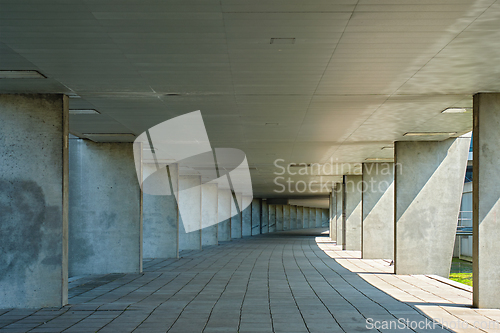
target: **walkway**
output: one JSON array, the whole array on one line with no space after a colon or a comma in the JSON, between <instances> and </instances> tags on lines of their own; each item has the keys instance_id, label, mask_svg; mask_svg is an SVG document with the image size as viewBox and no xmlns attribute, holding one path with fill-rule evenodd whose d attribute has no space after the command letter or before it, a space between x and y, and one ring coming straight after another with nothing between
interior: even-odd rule
<instances>
[{"instance_id":1,"label":"walkway","mask_svg":"<svg viewBox=\"0 0 500 333\"><path fill-rule=\"evenodd\" d=\"M344 332L367 331L367 324L381 327L392 323L393 329L375 329L370 331L396 332L395 325L429 323L426 328L409 330L417 332L433 332L446 331L437 326L430 329L432 322L422 312L427 312L430 316L451 322L500 320L500 310L470 310L470 293L425 276L396 276L390 273L392 268L385 260L360 260L359 253L342 251L324 235L320 237L321 229L309 229L254 237L230 242L201 251L183 253L180 259L145 261L144 274L111 274L106 276L80 279L70 283L70 304L62 309L20 310L0 310L0 332L180 332L184 333L201 332L211 333L236 332ZM470 328L466 330L452 330L459 332L482 332L495 330L477 330Z\"/></svg>"}]
</instances>

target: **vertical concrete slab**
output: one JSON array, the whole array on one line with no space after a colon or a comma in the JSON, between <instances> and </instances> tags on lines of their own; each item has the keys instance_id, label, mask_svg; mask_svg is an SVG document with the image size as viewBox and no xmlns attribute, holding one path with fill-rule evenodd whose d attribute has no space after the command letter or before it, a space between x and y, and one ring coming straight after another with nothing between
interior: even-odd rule
<instances>
[{"instance_id":1,"label":"vertical concrete slab","mask_svg":"<svg viewBox=\"0 0 500 333\"><path fill-rule=\"evenodd\" d=\"M304 229L309 228L309 224L310 208L308 207L303 207L303 227Z\"/></svg>"},{"instance_id":2,"label":"vertical concrete slab","mask_svg":"<svg viewBox=\"0 0 500 333\"><path fill-rule=\"evenodd\" d=\"M439 142L395 142L395 149L395 260L395 274L433 274L445 277L449 276L464 180L469 147L471 138L454 138Z\"/></svg>"},{"instance_id":3,"label":"vertical concrete slab","mask_svg":"<svg viewBox=\"0 0 500 333\"><path fill-rule=\"evenodd\" d=\"M316 226L316 208L309 208L309 228L315 228Z\"/></svg>"},{"instance_id":4,"label":"vertical concrete slab","mask_svg":"<svg viewBox=\"0 0 500 333\"><path fill-rule=\"evenodd\" d=\"M336 194L336 244L340 246L344 245L344 217L345 219L344 210L344 183L337 183L335 188Z\"/></svg>"},{"instance_id":5,"label":"vertical concrete slab","mask_svg":"<svg viewBox=\"0 0 500 333\"><path fill-rule=\"evenodd\" d=\"M268 205L269 215L269 225L268 232L275 232L276 230L276 205L274 204L270 204Z\"/></svg>"},{"instance_id":6,"label":"vertical concrete slab","mask_svg":"<svg viewBox=\"0 0 500 333\"><path fill-rule=\"evenodd\" d=\"M233 239L237 239L242 238L242 214L241 210L242 204L242 194L240 193L236 193L236 194L232 196L231 205L231 215L232 213L231 222L231 238ZM238 204L238 207L236 206L235 201L235 199Z\"/></svg>"},{"instance_id":7,"label":"vertical concrete slab","mask_svg":"<svg viewBox=\"0 0 500 333\"><path fill-rule=\"evenodd\" d=\"M202 236L202 246L210 246L218 244L218 185L211 183L206 183L201 186L201 212Z\"/></svg>"},{"instance_id":8,"label":"vertical concrete slab","mask_svg":"<svg viewBox=\"0 0 500 333\"><path fill-rule=\"evenodd\" d=\"M316 218L315 227L319 228L320 227L322 226L322 208L317 208L316 211Z\"/></svg>"},{"instance_id":9,"label":"vertical concrete slab","mask_svg":"<svg viewBox=\"0 0 500 333\"><path fill-rule=\"evenodd\" d=\"M291 223L290 218L291 220L290 209L290 205L283 205L283 230L290 230L290 225Z\"/></svg>"},{"instance_id":10,"label":"vertical concrete slab","mask_svg":"<svg viewBox=\"0 0 500 333\"><path fill-rule=\"evenodd\" d=\"M302 206L297 206L297 224L296 228L298 229L302 229L303 227L303 213L304 207Z\"/></svg>"},{"instance_id":11,"label":"vertical concrete slab","mask_svg":"<svg viewBox=\"0 0 500 333\"><path fill-rule=\"evenodd\" d=\"M201 176L197 175L179 175L179 183L178 204L180 213L179 224L179 251L192 250L201 250L202 246L201 233ZM199 229L190 232L186 232L185 226L186 222L193 226L199 226Z\"/></svg>"},{"instance_id":12,"label":"vertical concrete slab","mask_svg":"<svg viewBox=\"0 0 500 333\"><path fill-rule=\"evenodd\" d=\"M260 202L262 202L261 207L261 233L264 234L269 232L269 208L267 202L268 201L264 199Z\"/></svg>"},{"instance_id":13,"label":"vertical concrete slab","mask_svg":"<svg viewBox=\"0 0 500 333\"><path fill-rule=\"evenodd\" d=\"M148 194L147 186L151 185L147 182L143 182L143 258L178 258L178 228L179 224L177 200L173 192L171 195L152 195ZM169 165L170 177L174 191L178 190L178 164ZM157 171L156 165L143 164L143 179Z\"/></svg>"},{"instance_id":14,"label":"vertical concrete slab","mask_svg":"<svg viewBox=\"0 0 500 333\"><path fill-rule=\"evenodd\" d=\"M332 241L336 241L337 233L336 223L337 221L337 206L336 199L337 201L336 188L337 184L335 184L332 189L332 191L330 195L330 215L329 232L330 240Z\"/></svg>"},{"instance_id":15,"label":"vertical concrete slab","mask_svg":"<svg viewBox=\"0 0 500 333\"><path fill-rule=\"evenodd\" d=\"M283 212L284 214L283 205L276 205L276 231L283 231L284 223L284 217Z\"/></svg>"},{"instance_id":16,"label":"vertical concrete slab","mask_svg":"<svg viewBox=\"0 0 500 333\"><path fill-rule=\"evenodd\" d=\"M362 257L368 259L394 259L394 163L363 163L363 182L366 188L363 192L362 203L363 222L362 231Z\"/></svg>"},{"instance_id":17,"label":"vertical concrete slab","mask_svg":"<svg viewBox=\"0 0 500 333\"><path fill-rule=\"evenodd\" d=\"M251 206L252 212L251 216L252 224L252 235L257 235L261 233L261 200L259 199L253 199L252 202Z\"/></svg>"},{"instance_id":18,"label":"vertical concrete slab","mask_svg":"<svg viewBox=\"0 0 500 333\"><path fill-rule=\"evenodd\" d=\"M327 209L323 208L321 211L321 227L329 227L329 209Z\"/></svg>"},{"instance_id":19,"label":"vertical concrete slab","mask_svg":"<svg viewBox=\"0 0 500 333\"><path fill-rule=\"evenodd\" d=\"M68 186L68 100L66 95L7 95L0 95L0 269L0 308L24 308L57 307L67 304Z\"/></svg>"},{"instance_id":20,"label":"vertical concrete slab","mask_svg":"<svg viewBox=\"0 0 500 333\"><path fill-rule=\"evenodd\" d=\"M125 273L138 273L142 271L142 193L136 174L132 143L96 143L88 140L70 139L70 170L69 197L70 201L69 218L69 276L76 276L94 274Z\"/></svg>"},{"instance_id":21,"label":"vertical concrete slab","mask_svg":"<svg viewBox=\"0 0 500 333\"><path fill-rule=\"evenodd\" d=\"M500 151L498 145L500 141L500 93L481 93L474 95L473 166L473 302L473 307L484 308L500 308L500 268L498 264L500 260L500 205L500 192L499 169Z\"/></svg>"},{"instance_id":22,"label":"vertical concrete slab","mask_svg":"<svg viewBox=\"0 0 500 333\"><path fill-rule=\"evenodd\" d=\"M220 222L218 226L218 242L231 241L231 208L232 194L229 189L218 189L218 214Z\"/></svg>"},{"instance_id":23,"label":"vertical concrete slab","mask_svg":"<svg viewBox=\"0 0 500 333\"><path fill-rule=\"evenodd\" d=\"M363 188L362 177L361 175L346 175L344 178L344 216L345 216L343 229L344 233L344 243L343 249L346 250L361 251L362 223L362 192Z\"/></svg>"},{"instance_id":24,"label":"vertical concrete slab","mask_svg":"<svg viewBox=\"0 0 500 333\"><path fill-rule=\"evenodd\" d=\"M290 229L293 230L297 229L297 206L293 206L295 205L291 206L290 207Z\"/></svg>"},{"instance_id":25,"label":"vertical concrete slab","mask_svg":"<svg viewBox=\"0 0 500 333\"><path fill-rule=\"evenodd\" d=\"M242 236L247 237L252 235L252 209L251 205L252 197L246 196L242 196L242 199L243 207L247 206L246 207L242 212Z\"/></svg>"}]
</instances>

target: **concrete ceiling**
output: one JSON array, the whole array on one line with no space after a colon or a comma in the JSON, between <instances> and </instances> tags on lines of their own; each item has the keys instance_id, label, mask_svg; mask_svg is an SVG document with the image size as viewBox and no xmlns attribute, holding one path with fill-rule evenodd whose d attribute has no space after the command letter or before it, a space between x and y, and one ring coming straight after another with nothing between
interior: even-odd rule
<instances>
[{"instance_id":1,"label":"concrete ceiling","mask_svg":"<svg viewBox=\"0 0 500 333\"><path fill-rule=\"evenodd\" d=\"M353 163L362 163L368 158L391 158L393 141L417 139L403 136L407 132L449 132L459 135L472 130L472 114L441 114L442 109L453 106L471 107L472 94L481 91L500 91L500 3L490 0L216 0L0 0L0 70L39 70L48 79L0 79L0 93L65 93L70 95L70 109L91 108L99 110L100 115L70 115L70 129L73 134L83 137L85 133L129 133L137 135L166 119L201 109L212 146L239 148L246 153L250 165L255 195L263 197L290 197L328 193L325 189L309 189L304 193L276 193L274 160L283 158L282 166L291 163L348 163L351 167L350 174L360 172ZM320 177L339 182L342 171L332 172L290 176L295 183L300 180L309 182ZM133 136L117 137L93 137L98 141L133 141ZM417 137L421 140L442 140L446 137Z\"/></svg>"}]
</instances>

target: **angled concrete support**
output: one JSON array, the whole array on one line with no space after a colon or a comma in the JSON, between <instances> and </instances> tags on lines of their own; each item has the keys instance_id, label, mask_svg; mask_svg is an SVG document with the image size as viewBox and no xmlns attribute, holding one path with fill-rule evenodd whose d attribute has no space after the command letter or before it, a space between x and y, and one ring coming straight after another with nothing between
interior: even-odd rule
<instances>
[{"instance_id":1,"label":"angled concrete support","mask_svg":"<svg viewBox=\"0 0 500 333\"><path fill-rule=\"evenodd\" d=\"M338 184L335 184L330 195L330 202L329 200L330 206L330 211L329 232L330 240L332 241L336 241L336 232L337 234L336 221L337 220L336 213L337 208L336 201L337 199L335 187Z\"/></svg>"},{"instance_id":2,"label":"angled concrete support","mask_svg":"<svg viewBox=\"0 0 500 333\"><path fill-rule=\"evenodd\" d=\"M368 259L394 259L394 163L363 163L363 182L365 186L362 199L363 205L363 224L362 228L363 232L362 243L362 257Z\"/></svg>"},{"instance_id":3,"label":"angled concrete support","mask_svg":"<svg viewBox=\"0 0 500 333\"><path fill-rule=\"evenodd\" d=\"M202 191L201 212L202 234L202 246L218 245L218 184L207 183L202 185L201 189Z\"/></svg>"},{"instance_id":4,"label":"angled concrete support","mask_svg":"<svg viewBox=\"0 0 500 333\"><path fill-rule=\"evenodd\" d=\"M269 207L267 203L267 200L263 199L262 201L261 210L261 233L264 234L269 232Z\"/></svg>"},{"instance_id":5,"label":"angled concrete support","mask_svg":"<svg viewBox=\"0 0 500 333\"><path fill-rule=\"evenodd\" d=\"M165 175L167 185L171 182L173 193L170 195L149 195L148 186L155 186L147 181L143 183L143 254L144 258L178 258L178 241L179 213L175 194L178 190L178 164L173 164L169 166L169 173ZM143 179L157 171L155 164L143 164Z\"/></svg>"},{"instance_id":6,"label":"angled concrete support","mask_svg":"<svg viewBox=\"0 0 500 333\"><path fill-rule=\"evenodd\" d=\"M243 207L247 207L242 210L242 236L247 237L252 235L252 209L251 205L252 197L248 196L242 196L242 201Z\"/></svg>"},{"instance_id":7,"label":"angled concrete support","mask_svg":"<svg viewBox=\"0 0 500 333\"><path fill-rule=\"evenodd\" d=\"M445 277L449 276L456 230L470 142L470 138L455 138L437 142L395 142L395 149L395 234L395 274L433 274Z\"/></svg>"},{"instance_id":8,"label":"angled concrete support","mask_svg":"<svg viewBox=\"0 0 500 333\"><path fill-rule=\"evenodd\" d=\"M0 308L23 308L60 307L67 304L68 240L68 100L64 95L30 95L0 95L0 269Z\"/></svg>"},{"instance_id":9,"label":"angled concrete support","mask_svg":"<svg viewBox=\"0 0 500 333\"><path fill-rule=\"evenodd\" d=\"M500 93L481 93L474 96L473 162L473 300L473 307L486 308L500 308L500 268L498 264L500 260L500 195L499 166L500 150L498 144L500 140L499 126L500 122Z\"/></svg>"},{"instance_id":10,"label":"angled concrete support","mask_svg":"<svg viewBox=\"0 0 500 333\"><path fill-rule=\"evenodd\" d=\"M202 246L201 233L201 176L197 175L179 175L179 185L178 204L180 213L179 232L179 251L190 250L201 250Z\"/></svg>"},{"instance_id":11,"label":"angled concrete support","mask_svg":"<svg viewBox=\"0 0 500 333\"><path fill-rule=\"evenodd\" d=\"M268 205L269 217L269 223L268 232L275 232L276 230L276 205L274 204L270 204Z\"/></svg>"},{"instance_id":12,"label":"angled concrete support","mask_svg":"<svg viewBox=\"0 0 500 333\"><path fill-rule=\"evenodd\" d=\"M242 194L240 193L236 193L236 194L232 196L231 205L231 215L232 213L231 222L231 238L233 239L237 239L242 238L242 214L241 210L242 204ZM235 199L238 206L239 207L236 206L235 201Z\"/></svg>"},{"instance_id":13,"label":"angled concrete support","mask_svg":"<svg viewBox=\"0 0 500 333\"><path fill-rule=\"evenodd\" d=\"M225 241L231 241L231 210L232 194L229 189L218 189L218 214L220 222L218 226L218 242Z\"/></svg>"},{"instance_id":14,"label":"angled concrete support","mask_svg":"<svg viewBox=\"0 0 500 333\"><path fill-rule=\"evenodd\" d=\"M291 220L290 209L290 205L283 205L283 230L290 230Z\"/></svg>"},{"instance_id":15,"label":"angled concrete support","mask_svg":"<svg viewBox=\"0 0 500 333\"><path fill-rule=\"evenodd\" d=\"M344 186L343 182L341 183L337 183L335 188L336 196L336 244L340 246L344 246L344 221L345 217L344 212Z\"/></svg>"},{"instance_id":16,"label":"angled concrete support","mask_svg":"<svg viewBox=\"0 0 500 333\"><path fill-rule=\"evenodd\" d=\"M253 199L251 205L252 213L251 217L252 221L252 235L257 235L261 233L261 199Z\"/></svg>"},{"instance_id":17,"label":"angled concrete support","mask_svg":"<svg viewBox=\"0 0 500 333\"><path fill-rule=\"evenodd\" d=\"M308 207L303 207L303 221L302 225L304 229L309 228L309 224L310 208Z\"/></svg>"},{"instance_id":18,"label":"angled concrete support","mask_svg":"<svg viewBox=\"0 0 500 333\"><path fill-rule=\"evenodd\" d=\"M343 249L346 250L361 251L362 223L362 191L363 189L362 176L358 175L346 175L344 178L344 212L343 227L344 237Z\"/></svg>"},{"instance_id":19,"label":"angled concrete support","mask_svg":"<svg viewBox=\"0 0 500 333\"><path fill-rule=\"evenodd\" d=\"M329 227L329 220L330 222L329 215L329 209L324 209L324 207L321 211L321 227Z\"/></svg>"},{"instance_id":20,"label":"angled concrete support","mask_svg":"<svg viewBox=\"0 0 500 333\"><path fill-rule=\"evenodd\" d=\"M292 205L291 207L290 205L290 229L293 230L297 229L297 206Z\"/></svg>"},{"instance_id":21,"label":"angled concrete support","mask_svg":"<svg viewBox=\"0 0 500 333\"><path fill-rule=\"evenodd\" d=\"M303 213L304 207L302 206L297 206L297 223L296 228L298 229L302 229L303 227Z\"/></svg>"},{"instance_id":22,"label":"angled concrete support","mask_svg":"<svg viewBox=\"0 0 500 333\"><path fill-rule=\"evenodd\" d=\"M283 231L284 223L284 212L283 205L276 205L276 231Z\"/></svg>"}]
</instances>

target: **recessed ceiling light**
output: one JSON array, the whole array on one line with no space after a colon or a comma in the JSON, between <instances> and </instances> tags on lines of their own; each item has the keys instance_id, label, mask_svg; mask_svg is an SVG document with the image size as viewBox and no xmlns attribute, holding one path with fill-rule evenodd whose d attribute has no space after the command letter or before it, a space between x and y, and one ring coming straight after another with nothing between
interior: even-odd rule
<instances>
[{"instance_id":1,"label":"recessed ceiling light","mask_svg":"<svg viewBox=\"0 0 500 333\"><path fill-rule=\"evenodd\" d=\"M135 137L135 135L131 133L83 133L84 136L91 137Z\"/></svg>"},{"instance_id":2,"label":"recessed ceiling light","mask_svg":"<svg viewBox=\"0 0 500 333\"><path fill-rule=\"evenodd\" d=\"M456 132L408 132L403 135L404 136L451 136L456 135Z\"/></svg>"},{"instance_id":3,"label":"recessed ceiling light","mask_svg":"<svg viewBox=\"0 0 500 333\"><path fill-rule=\"evenodd\" d=\"M278 123L265 123L266 126L277 126L280 124Z\"/></svg>"},{"instance_id":4,"label":"recessed ceiling light","mask_svg":"<svg viewBox=\"0 0 500 333\"><path fill-rule=\"evenodd\" d=\"M270 44L294 44L295 42L295 38L271 38L270 40Z\"/></svg>"},{"instance_id":5,"label":"recessed ceiling light","mask_svg":"<svg viewBox=\"0 0 500 333\"><path fill-rule=\"evenodd\" d=\"M468 113L472 112L472 108L468 107L450 107L440 112L443 113Z\"/></svg>"},{"instance_id":6,"label":"recessed ceiling light","mask_svg":"<svg viewBox=\"0 0 500 333\"><path fill-rule=\"evenodd\" d=\"M69 112L69 114L75 114L86 115L95 114L99 114L101 113L94 109L70 109Z\"/></svg>"},{"instance_id":7,"label":"recessed ceiling light","mask_svg":"<svg viewBox=\"0 0 500 333\"><path fill-rule=\"evenodd\" d=\"M66 95L70 98L81 98L81 96L80 96L75 93L67 93Z\"/></svg>"},{"instance_id":8,"label":"recessed ceiling light","mask_svg":"<svg viewBox=\"0 0 500 333\"><path fill-rule=\"evenodd\" d=\"M386 146L381 148L383 150L391 150L395 148L392 146Z\"/></svg>"},{"instance_id":9,"label":"recessed ceiling light","mask_svg":"<svg viewBox=\"0 0 500 333\"><path fill-rule=\"evenodd\" d=\"M178 93L166 93L163 95L168 96L179 96L182 94Z\"/></svg>"},{"instance_id":10,"label":"recessed ceiling light","mask_svg":"<svg viewBox=\"0 0 500 333\"><path fill-rule=\"evenodd\" d=\"M0 70L0 79L35 79L46 78L46 76L35 70Z\"/></svg>"},{"instance_id":11,"label":"recessed ceiling light","mask_svg":"<svg viewBox=\"0 0 500 333\"><path fill-rule=\"evenodd\" d=\"M365 161L382 162L389 162L393 161L393 158L366 158Z\"/></svg>"}]
</instances>

